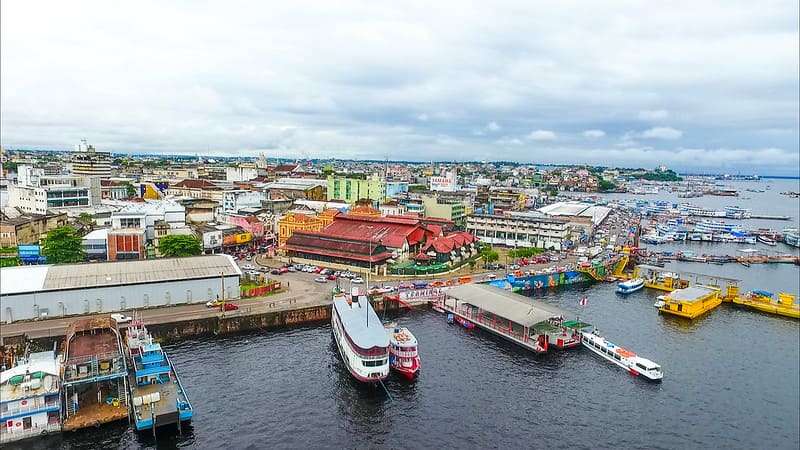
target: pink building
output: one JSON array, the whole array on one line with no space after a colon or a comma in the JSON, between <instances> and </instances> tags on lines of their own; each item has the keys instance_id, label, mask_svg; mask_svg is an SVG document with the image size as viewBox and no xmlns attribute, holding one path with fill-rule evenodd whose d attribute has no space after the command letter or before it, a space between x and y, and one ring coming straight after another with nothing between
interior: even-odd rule
<instances>
[{"instance_id":1,"label":"pink building","mask_svg":"<svg viewBox=\"0 0 800 450\"><path fill-rule=\"evenodd\" d=\"M264 225L257 217L250 215L226 214L224 218L225 223L238 226L251 233L256 238L264 237L265 230Z\"/></svg>"}]
</instances>

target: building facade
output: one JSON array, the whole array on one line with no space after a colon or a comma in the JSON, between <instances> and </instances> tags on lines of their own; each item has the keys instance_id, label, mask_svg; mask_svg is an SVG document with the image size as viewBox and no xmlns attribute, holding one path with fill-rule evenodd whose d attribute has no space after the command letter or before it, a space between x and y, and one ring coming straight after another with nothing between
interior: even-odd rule
<instances>
[{"instance_id":1,"label":"building facade","mask_svg":"<svg viewBox=\"0 0 800 450\"><path fill-rule=\"evenodd\" d=\"M467 231L483 242L511 247L531 247L560 250L569 239L571 231L567 221L558 219L545 218L517 217L494 215L473 215L466 218Z\"/></svg>"},{"instance_id":2,"label":"building facade","mask_svg":"<svg viewBox=\"0 0 800 450\"><path fill-rule=\"evenodd\" d=\"M347 203L351 204L363 199L368 199L377 203L382 202L386 196L386 185L384 181L376 175L369 176L364 179L330 175L327 179L327 200L341 200Z\"/></svg>"},{"instance_id":3,"label":"building facade","mask_svg":"<svg viewBox=\"0 0 800 450\"><path fill-rule=\"evenodd\" d=\"M284 245L294 232L299 231L315 232L323 229L325 222L321 219L315 216L297 213L288 213L278 220L278 243L279 247L283 247Z\"/></svg>"}]
</instances>

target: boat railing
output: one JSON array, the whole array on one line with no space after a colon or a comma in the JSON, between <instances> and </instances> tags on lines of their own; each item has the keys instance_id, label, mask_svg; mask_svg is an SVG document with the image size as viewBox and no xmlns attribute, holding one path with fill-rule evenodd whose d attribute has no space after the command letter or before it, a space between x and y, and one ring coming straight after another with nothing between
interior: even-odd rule
<instances>
[{"instance_id":1,"label":"boat railing","mask_svg":"<svg viewBox=\"0 0 800 450\"><path fill-rule=\"evenodd\" d=\"M417 356L419 352L415 351L402 351L394 350L393 353L395 356L403 358L412 358Z\"/></svg>"},{"instance_id":2,"label":"boat railing","mask_svg":"<svg viewBox=\"0 0 800 450\"><path fill-rule=\"evenodd\" d=\"M67 359L64 364L64 382L68 382L82 380L96 377L125 374L126 368L124 362L124 357L118 352L107 353ZM86 371L80 371L78 367L86 367Z\"/></svg>"},{"instance_id":3,"label":"boat railing","mask_svg":"<svg viewBox=\"0 0 800 450\"><path fill-rule=\"evenodd\" d=\"M33 414L39 412L43 412L60 408L60 403L58 399L49 399L46 401L41 397L33 399L28 399L28 404L22 407L18 401L17 406L13 406L0 413L0 417L7 417L21 413Z\"/></svg>"},{"instance_id":4,"label":"boat railing","mask_svg":"<svg viewBox=\"0 0 800 450\"><path fill-rule=\"evenodd\" d=\"M0 444L2 444L44 434L44 433L57 432L61 431L61 425L58 423L48 423L45 425L35 425L28 429L12 432L6 431L8 428L2 428L3 431L0 431Z\"/></svg>"},{"instance_id":5,"label":"boat railing","mask_svg":"<svg viewBox=\"0 0 800 450\"><path fill-rule=\"evenodd\" d=\"M183 410L192 410L193 408L190 401L188 395L184 389L181 382L176 370L175 370L174 366L166 352L164 352L164 357L165 357L170 368L172 374L175 378L176 383L178 388L178 395L185 400L185 405L182 405L179 399L177 405L178 409Z\"/></svg>"}]
</instances>

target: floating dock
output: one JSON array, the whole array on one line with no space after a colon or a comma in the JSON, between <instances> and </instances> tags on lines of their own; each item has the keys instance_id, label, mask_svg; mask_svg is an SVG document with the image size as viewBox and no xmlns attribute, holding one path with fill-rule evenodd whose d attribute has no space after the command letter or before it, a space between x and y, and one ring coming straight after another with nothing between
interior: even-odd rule
<instances>
[{"instance_id":1,"label":"floating dock","mask_svg":"<svg viewBox=\"0 0 800 450\"><path fill-rule=\"evenodd\" d=\"M537 353L546 353L551 346L561 349L578 347L581 341L580 332L565 325L564 316L568 313L555 306L539 301L520 296L509 291L485 284L470 284L454 287L446 291L446 297L437 306L461 319Z\"/></svg>"},{"instance_id":2,"label":"floating dock","mask_svg":"<svg viewBox=\"0 0 800 450\"><path fill-rule=\"evenodd\" d=\"M678 316L691 319L694 319L714 309L722 303L722 297L720 289L714 286L705 286L697 285L682 289L678 289L671 292L664 297L664 305L659 308L659 312Z\"/></svg>"},{"instance_id":3,"label":"floating dock","mask_svg":"<svg viewBox=\"0 0 800 450\"><path fill-rule=\"evenodd\" d=\"M784 292L778 293L777 302L773 297L771 292L756 290L744 296L738 296L729 300L731 303L753 309L770 314L774 314L797 319L800 318L800 304L795 303L795 296Z\"/></svg>"}]
</instances>

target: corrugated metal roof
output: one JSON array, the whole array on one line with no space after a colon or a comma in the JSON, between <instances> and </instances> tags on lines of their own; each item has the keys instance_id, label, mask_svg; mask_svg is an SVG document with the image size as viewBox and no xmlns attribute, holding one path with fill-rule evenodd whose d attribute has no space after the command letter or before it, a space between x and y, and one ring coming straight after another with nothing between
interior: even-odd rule
<instances>
[{"instance_id":1,"label":"corrugated metal roof","mask_svg":"<svg viewBox=\"0 0 800 450\"><path fill-rule=\"evenodd\" d=\"M460 301L465 302L524 326L529 327L557 316L566 317L566 312L555 306L539 301L523 297L508 291L485 284L466 284L451 288L447 291L447 295Z\"/></svg>"},{"instance_id":2,"label":"corrugated metal roof","mask_svg":"<svg viewBox=\"0 0 800 450\"><path fill-rule=\"evenodd\" d=\"M101 287L140 283L148 283L220 276L241 275L241 271L229 255L210 255L194 257L78 264L15 267L2 269L2 287L0 291L3 295L52 290Z\"/></svg>"}]
</instances>

